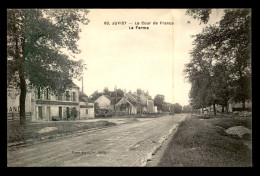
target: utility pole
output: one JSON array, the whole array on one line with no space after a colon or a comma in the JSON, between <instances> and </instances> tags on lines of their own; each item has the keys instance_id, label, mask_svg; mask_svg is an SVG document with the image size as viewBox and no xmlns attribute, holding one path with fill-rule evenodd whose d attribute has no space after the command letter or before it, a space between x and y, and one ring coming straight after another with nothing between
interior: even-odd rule
<instances>
[{"instance_id":1,"label":"utility pole","mask_svg":"<svg viewBox=\"0 0 260 176\"><path fill-rule=\"evenodd\" d=\"M82 79L82 93L84 93L83 88L83 75L81 79Z\"/></svg>"},{"instance_id":2,"label":"utility pole","mask_svg":"<svg viewBox=\"0 0 260 176\"><path fill-rule=\"evenodd\" d=\"M116 95L115 107L116 117L117 115L117 110L116 106L117 102L117 86L115 86L115 97Z\"/></svg>"}]
</instances>

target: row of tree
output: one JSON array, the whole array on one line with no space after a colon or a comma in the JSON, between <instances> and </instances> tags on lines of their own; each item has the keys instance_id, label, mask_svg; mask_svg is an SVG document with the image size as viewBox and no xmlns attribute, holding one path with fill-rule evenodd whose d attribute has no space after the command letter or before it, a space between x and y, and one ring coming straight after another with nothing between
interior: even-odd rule
<instances>
[{"instance_id":1,"label":"row of tree","mask_svg":"<svg viewBox=\"0 0 260 176\"><path fill-rule=\"evenodd\" d=\"M190 53L191 57L190 63L186 64L184 72L187 80L191 83L191 89L189 95L191 106L195 109L201 108L213 105L215 115L216 111L215 105L217 104L221 105L227 109L228 102L231 98L236 102L242 102L243 108L245 110L245 102L251 99L251 37L250 33L251 29L251 13L250 9L225 9L224 14L220 21L212 25L207 25L202 32L191 37L195 38L193 42L194 47ZM186 14L191 16L196 19L197 19L206 24L208 21L213 10L211 9L194 9L188 10Z\"/></svg>"},{"instance_id":2,"label":"row of tree","mask_svg":"<svg viewBox=\"0 0 260 176\"><path fill-rule=\"evenodd\" d=\"M169 112L170 111L176 113L188 113L192 112L191 106L189 105L183 106L183 107L178 103L173 104L165 102L164 97L164 95L157 94L154 99L154 105L157 106L157 110L165 112Z\"/></svg>"}]
</instances>

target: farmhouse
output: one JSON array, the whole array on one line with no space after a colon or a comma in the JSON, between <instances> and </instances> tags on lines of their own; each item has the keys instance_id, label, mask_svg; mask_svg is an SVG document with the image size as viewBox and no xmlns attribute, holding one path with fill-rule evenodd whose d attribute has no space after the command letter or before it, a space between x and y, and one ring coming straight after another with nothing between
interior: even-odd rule
<instances>
[{"instance_id":1,"label":"farmhouse","mask_svg":"<svg viewBox=\"0 0 260 176\"><path fill-rule=\"evenodd\" d=\"M137 114L137 106L138 102L137 101L133 96L131 92L125 93L124 91L124 97L117 103L115 107L116 107L116 109L120 112L125 112L125 114Z\"/></svg>"},{"instance_id":2,"label":"farmhouse","mask_svg":"<svg viewBox=\"0 0 260 176\"><path fill-rule=\"evenodd\" d=\"M117 110L126 112L126 114L136 114L149 113L153 113L155 109L154 106L154 102L148 92L148 90L145 94L144 91L140 89L137 89L137 91L133 93L130 90L127 94L125 90L124 93L124 97L118 102L116 106Z\"/></svg>"},{"instance_id":3,"label":"farmhouse","mask_svg":"<svg viewBox=\"0 0 260 176\"><path fill-rule=\"evenodd\" d=\"M146 93L142 90L141 89L137 89L137 91L133 93L133 97L138 101L138 105L137 112L140 113L153 113L154 111L154 102L152 98L149 94L148 90L147 89Z\"/></svg>"}]
</instances>

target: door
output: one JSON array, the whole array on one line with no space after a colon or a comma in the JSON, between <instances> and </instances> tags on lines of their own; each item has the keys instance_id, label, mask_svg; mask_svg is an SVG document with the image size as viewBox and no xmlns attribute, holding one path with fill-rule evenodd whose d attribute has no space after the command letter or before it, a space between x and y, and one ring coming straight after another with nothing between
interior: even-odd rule
<instances>
[{"instance_id":1,"label":"door","mask_svg":"<svg viewBox=\"0 0 260 176\"><path fill-rule=\"evenodd\" d=\"M62 107L59 107L59 118L62 119Z\"/></svg>"},{"instance_id":2,"label":"door","mask_svg":"<svg viewBox=\"0 0 260 176\"><path fill-rule=\"evenodd\" d=\"M47 107L47 118L50 122L51 120L51 114L50 107Z\"/></svg>"},{"instance_id":3,"label":"door","mask_svg":"<svg viewBox=\"0 0 260 176\"><path fill-rule=\"evenodd\" d=\"M41 119L43 118L42 110L42 106L38 106L38 118Z\"/></svg>"},{"instance_id":4,"label":"door","mask_svg":"<svg viewBox=\"0 0 260 176\"><path fill-rule=\"evenodd\" d=\"M69 107L66 108L67 119L69 119L70 118Z\"/></svg>"}]
</instances>

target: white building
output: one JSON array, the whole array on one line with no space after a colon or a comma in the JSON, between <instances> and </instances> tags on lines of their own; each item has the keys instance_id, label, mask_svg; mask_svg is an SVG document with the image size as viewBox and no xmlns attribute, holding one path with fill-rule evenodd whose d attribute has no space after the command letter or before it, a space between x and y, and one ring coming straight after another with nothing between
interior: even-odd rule
<instances>
[{"instance_id":1,"label":"white building","mask_svg":"<svg viewBox=\"0 0 260 176\"><path fill-rule=\"evenodd\" d=\"M73 83L64 93L60 96L51 95L48 88L43 90L39 89L27 93L25 106L26 112L30 112L32 120L39 120L50 121L54 119L59 120L67 120L71 118L73 111L80 112L79 99L79 87ZM20 94L18 90L9 90L7 96L7 113L18 113L20 109L19 100ZM74 117L78 120L79 116L77 113Z\"/></svg>"},{"instance_id":2,"label":"white building","mask_svg":"<svg viewBox=\"0 0 260 176\"><path fill-rule=\"evenodd\" d=\"M97 99L93 102L98 103L99 108L102 109L114 109L113 106L112 104L111 106L111 97L107 95L101 95L101 96L97 98Z\"/></svg>"},{"instance_id":3,"label":"white building","mask_svg":"<svg viewBox=\"0 0 260 176\"><path fill-rule=\"evenodd\" d=\"M79 104L80 108L79 119L82 120L86 119L95 118L94 103L93 101L89 99L87 95L86 95L80 91L79 92Z\"/></svg>"}]
</instances>

